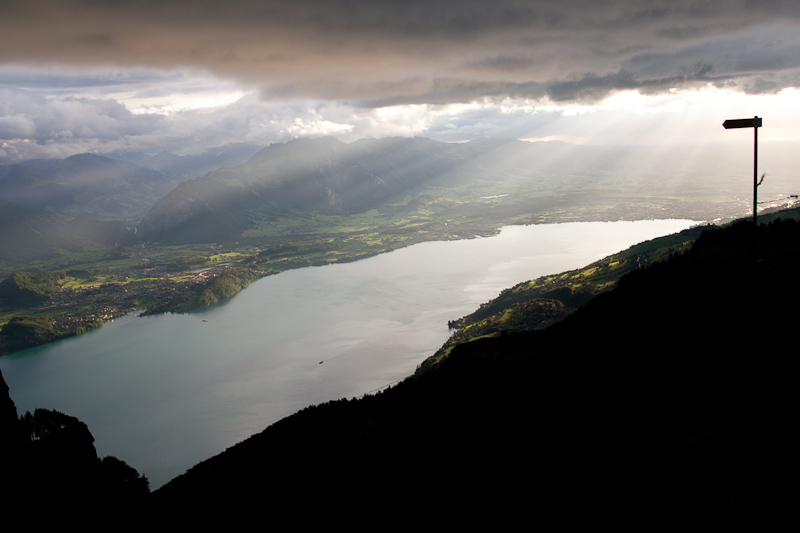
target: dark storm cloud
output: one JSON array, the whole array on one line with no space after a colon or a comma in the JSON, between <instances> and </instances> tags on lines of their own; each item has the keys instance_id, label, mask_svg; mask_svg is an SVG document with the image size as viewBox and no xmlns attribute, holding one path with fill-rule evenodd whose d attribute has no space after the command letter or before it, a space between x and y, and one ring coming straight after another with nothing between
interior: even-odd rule
<instances>
[{"instance_id":1,"label":"dark storm cloud","mask_svg":"<svg viewBox=\"0 0 800 533\"><path fill-rule=\"evenodd\" d=\"M541 1L398 0L290 1L132 0L125 2L98 0L5 1L0 26L0 62L175 69L186 67L200 68L260 86L263 98L299 97L341 99L373 106L389 103L440 103L510 95L550 96L562 100L594 100L620 89L641 88L654 92L701 82L727 83L746 91L773 91L797 77L792 72L799 69L800 3L776 0L684 1L667 0Z\"/></svg>"},{"instance_id":2,"label":"dark storm cloud","mask_svg":"<svg viewBox=\"0 0 800 533\"><path fill-rule=\"evenodd\" d=\"M135 90L139 87L151 87L168 82L174 82L182 76L178 73L164 73L139 69L134 69L122 71L96 71L90 74L62 70L58 71L44 71L0 66L0 87L9 87L34 91L42 91L49 94L72 93L77 90L101 89L106 90L117 87L123 87L127 90Z\"/></svg>"}]
</instances>

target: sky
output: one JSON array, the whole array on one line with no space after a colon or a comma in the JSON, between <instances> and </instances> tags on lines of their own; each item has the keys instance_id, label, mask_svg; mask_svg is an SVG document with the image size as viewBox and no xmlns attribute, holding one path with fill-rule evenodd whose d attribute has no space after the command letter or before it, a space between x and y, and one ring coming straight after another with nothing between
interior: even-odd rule
<instances>
[{"instance_id":1,"label":"sky","mask_svg":"<svg viewBox=\"0 0 800 533\"><path fill-rule=\"evenodd\" d=\"M744 130L725 131L720 124L727 119L764 116L760 142L797 142L800 107L800 2L773 0L688 1L674 0L338 0L168 0L3 0L0 21L0 162L118 150L190 154L230 143L245 142L263 145L303 137L331 135L349 143L363 137L420 136L448 142L463 142L482 137L508 137L526 140L559 140L583 144L650 145L682 143L747 143Z\"/></svg>"}]
</instances>

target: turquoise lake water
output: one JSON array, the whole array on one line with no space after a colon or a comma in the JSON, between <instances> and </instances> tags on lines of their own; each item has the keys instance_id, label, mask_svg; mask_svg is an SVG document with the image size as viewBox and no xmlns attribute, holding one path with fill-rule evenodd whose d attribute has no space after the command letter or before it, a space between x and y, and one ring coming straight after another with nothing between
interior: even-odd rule
<instances>
[{"instance_id":1,"label":"turquoise lake water","mask_svg":"<svg viewBox=\"0 0 800 533\"><path fill-rule=\"evenodd\" d=\"M408 376L449 337L447 321L468 314L504 289L538 276L575 269L640 242L688 228L695 222L684 220L580 223L504 227L498 236L468 240L424 243L353 263L298 269L261 279L222 305L184 315L127 316L80 336L0 358L0 365L20 415L37 407L59 410L85 421L94 435L99 455L115 455L149 477L154 488L274 422L309 405L343 397L358 397Z\"/></svg>"}]
</instances>

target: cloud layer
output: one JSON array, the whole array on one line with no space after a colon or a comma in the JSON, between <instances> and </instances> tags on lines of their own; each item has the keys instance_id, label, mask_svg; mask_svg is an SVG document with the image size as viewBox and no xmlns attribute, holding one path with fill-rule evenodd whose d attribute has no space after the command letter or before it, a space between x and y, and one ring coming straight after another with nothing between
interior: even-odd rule
<instances>
[{"instance_id":1,"label":"cloud layer","mask_svg":"<svg viewBox=\"0 0 800 533\"><path fill-rule=\"evenodd\" d=\"M795 84L800 63L800 3L772 0L680 1L670 0L558 1L379 0L351 1L295 0L291 2L184 0L159 1L45 0L36 1L7 1L0 24L0 61L83 66L100 64L167 69L195 67L259 86L264 98L300 97L357 101L370 105L461 102L484 96L549 97L555 100L597 100L612 91L624 89L666 90L701 82L734 85L753 92L775 91Z\"/></svg>"},{"instance_id":2,"label":"cloud layer","mask_svg":"<svg viewBox=\"0 0 800 533\"><path fill-rule=\"evenodd\" d=\"M800 3L775 0L682 1L678 0L499 0L485 1L463 0L294 0L290 2L262 0L127 0L7 0L0 18L0 161L34 157L60 157L81 151L107 151L118 149L190 151L230 142L250 141L264 144L294 137L333 134L347 141L366 136L425 135L442 140L464 140L484 135L541 138L583 139L617 132L609 126L621 106L603 103L611 96L633 92L652 97L644 107L674 114L677 109L693 113L669 124L722 122L729 112L715 108L713 118L695 116L711 106L675 97L702 90L759 96L756 101L800 85ZM765 112L764 107L745 105L729 111L743 117ZM627 119L643 133L653 132L637 111Z\"/></svg>"}]
</instances>

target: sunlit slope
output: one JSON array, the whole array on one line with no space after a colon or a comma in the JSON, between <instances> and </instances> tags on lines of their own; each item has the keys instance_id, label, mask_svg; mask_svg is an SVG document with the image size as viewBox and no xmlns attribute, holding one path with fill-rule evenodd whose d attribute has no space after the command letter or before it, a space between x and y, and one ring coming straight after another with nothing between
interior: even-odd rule
<instances>
[{"instance_id":1,"label":"sunlit slope","mask_svg":"<svg viewBox=\"0 0 800 533\"><path fill-rule=\"evenodd\" d=\"M233 238L258 221L277 221L281 218L314 214L343 215L361 213L388 203L400 201L407 195L416 196L425 186L464 183L463 176L478 177L480 171L453 146L424 139L398 139L364 140L348 145L332 138L298 140L268 147L243 165L232 169L223 169L182 184L159 202L143 220L140 229L145 237L176 241L198 241Z\"/></svg>"},{"instance_id":2,"label":"sunlit slope","mask_svg":"<svg viewBox=\"0 0 800 533\"><path fill-rule=\"evenodd\" d=\"M146 238L180 242L202 242L237 238L247 228L284 224L288 220L316 215L353 215L375 210L387 219L399 211L415 211L421 200L436 218L458 217L475 213L475 202L483 198L502 198L504 203L522 204L496 215L507 220L544 208L556 211L559 201L566 193L584 193L582 184L589 174L597 174L591 155L599 150L583 149L576 155L574 146L563 143L530 143L506 139L484 139L462 145L441 143L422 138L365 139L349 144L330 138L318 138L271 145L240 167L220 170L182 184L156 205L142 222L140 230ZM595 175L589 187L596 189L603 176ZM607 159L615 159L601 150Z\"/></svg>"},{"instance_id":3,"label":"sunlit slope","mask_svg":"<svg viewBox=\"0 0 800 533\"><path fill-rule=\"evenodd\" d=\"M183 183L156 204L138 227L146 239L167 242L212 242L241 240L242 236L273 235L287 224L302 228L304 221L317 216L349 216L365 214L384 219L375 225L395 225L401 212L414 212L420 200L425 200L426 222L441 223L475 216L499 223L546 222L656 218L733 219L745 214L749 206L748 179L731 179L737 172L751 167L710 148L699 153L676 148L665 150L579 145L560 142L524 142L512 139L482 139L462 144L441 143L422 138L365 139L347 144L332 138L316 138L271 145L238 167L222 169ZM790 189L784 176L776 174L766 181L763 198L785 198Z\"/></svg>"},{"instance_id":4,"label":"sunlit slope","mask_svg":"<svg viewBox=\"0 0 800 533\"><path fill-rule=\"evenodd\" d=\"M629 273L662 261L666 261L689 250L700 234L720 228L703 225L635 245L624 251L609 256L580 269L542 277L516 285L503 291L495 299L483 304L474 312L461 318L451 321L449 325L456 330L444 345L421 365L417 372L425 372L445 359L455 346L485 337L494 337L504 333L542 330L560 321L599 294L615 287L620 278ZM797 220L800 216L800 209L795 208L762 215L760 221L767 224L779 218L785 220Z\"/></svg>"},{"instance_id":5,"label":"sunlit slope","mask_svg":"<svg viewBox=\"0 0 800 533\"><path fill-rule=\"evenodd\" d=\"M751 153L744 151L728 152L718 147L695 146L666 148L576 145L562 142L524 142L513 139L483 139L461 144L441 143L422 138L365 139L347 144L328 137L270 145L239 166L224 168L174 186L178 178L227 162L234 164L253 152L254 147L224 148L202 156L120 154L151 168L85 153L59 161L35 161L0 167L0 199L58 221L78 216L104 220L125 220L129 227L148 213L139 228L147 239L169 243L229 242L327 232L356 227L373 231L426 230L432 240L449 233L460 237L483 233L504 224L655 218L689 218L697 220L730 220L746 214L751 205ZM768 175L758 192L760 200L782 206L797 190L792 172L793 146L767 143L760 152L760 166ZM8 212L2 222L2 231L14 226L38 234L28 241L3 238L6 249L18 248L17 258L53 256L61 242L71 249L70 239L42 237L43 231L29 227L23 214Z\"/></svg>"},{"instance_id":6,"label":"sunlit slope","mask_svg":"<svg viewBox=\"0 0 800 533\"><path fill-rule=\"evenodd\" d=\"M457 330L439 351L421 365L419 371L423 372L440 363L456 345L484 337L495 336L501 333L529 331L543 329L561 320L602 292L612 289L622 276L634 270L640 269L688 250L699 235L711 227L699 226L678 233L643 242L621 252L604 258L580 269L542 277L518 284L501 292L495 299L483 304L475 312L453 321L448 325Z\"/></svg>"}]
</instances>

